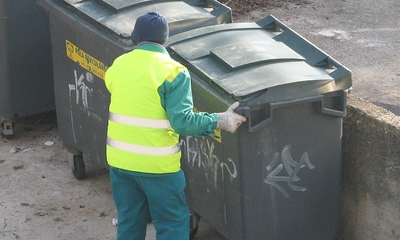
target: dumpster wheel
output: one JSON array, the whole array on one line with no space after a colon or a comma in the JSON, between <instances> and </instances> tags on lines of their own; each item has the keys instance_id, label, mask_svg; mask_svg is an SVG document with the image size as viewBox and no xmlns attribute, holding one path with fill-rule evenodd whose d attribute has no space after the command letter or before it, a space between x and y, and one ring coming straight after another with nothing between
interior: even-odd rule
<instances>
[{"instance_id":1,"label":"dumpster wheel","mask_svg":"<svg viewBox=\"0 0 400 240\"><path fill-rule=\"evenodd\" d=\"M191 229L190 230L190 238L188 239L193 240L196 235L198 231L199 226L197 225L195 228Z\"/></svg>"},{"instance_id":2,"label":"dumpster wheel","mask_svg":"<svg viewBox=\"0 0 400 240\"><path fill-rule=\"evenodd\" d=\"M86 178L85 163L84 165L83 156L81 155L74 155L73 158L73 163L74 165L72 169L73 174L76 179L81 180Z\"/></svg>"},{"instance_id":3,"label":"dumpster wheel","mask_svg":"<svg viewBox=\"0 0 400 240\"><path fill-rule=\"evenodd\" d=\"M13 135L13 130L15 126L15 125L14 121L6 119L5 119L1 117L0 120L0 133L6 138L7 138L12 135Z\"/></svg>"},{"instance_id":4,"label":"dumpster wheel","mask_svg":"<svg viewBox=\"0 0 400 240\"><path fill-rule=\"evenodd\" d=\"M199 215L191 209L190 210L190 240L194 239L198 231L199 226L198 223L200 220L200 215Z\"/></svg>"}]
</instances>

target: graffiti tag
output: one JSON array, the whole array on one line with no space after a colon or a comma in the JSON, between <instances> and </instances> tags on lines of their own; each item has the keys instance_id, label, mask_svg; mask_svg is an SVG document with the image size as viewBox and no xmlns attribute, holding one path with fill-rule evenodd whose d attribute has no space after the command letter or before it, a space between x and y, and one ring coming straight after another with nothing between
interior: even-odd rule
<instances>
[{"instance_id":1,"label":"graffiti tag","mask_svg":"<svg viewBox=\"0 0 400 240\"><path fill-rule=\"evenodd\" d=\"M293 182L301 181L297 174L300 169L306 167L310 170L314 168L309 159L308 152L304 152L299 162L297 162L291 157L290 151L291 145L287 145L282 149L281 155L277 152L275 153L273 158L270 164L266 168L269 173L264 180L265 183L271 185L281 192L286 198L290 197L289 193L277 182L286 182L290 188L295 191L299 191L303 192L306 191L306 188L294 185ZM287 176L277 175L282 172L283 169L285 169ZM282 164L278 164L280 159L282 160Z\"/></svg>"},{"instance_id":2,"label":"graffiti tag","mask_svg":"<svg viewBox=\"0 0 400 240\"><path fill-rule=\"evenodd\" d=\"M224 181L224 170L229 174L229 178L231 182L237 177L237 171L236 166L232 159L228 158L227 163L220 161L217 155L214 154L215 144L208 139L204 137L199 137L185 136L181 143L185 151L187 161L192 168L197 167L203 170L205 179L213 184L216 189L218 185L218 173L221 172L222 177L222 181Z\"/></svg>"}]
</instances>

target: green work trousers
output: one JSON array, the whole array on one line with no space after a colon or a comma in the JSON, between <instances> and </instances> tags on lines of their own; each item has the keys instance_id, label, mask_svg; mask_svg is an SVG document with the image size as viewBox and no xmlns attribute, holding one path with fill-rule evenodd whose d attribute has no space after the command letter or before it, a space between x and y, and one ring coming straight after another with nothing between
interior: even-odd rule
<instances>
[{"instance_id":1,"label":"green work trousers","mask_svg":"<svg viewBox=\"0 0 400 240\"><path fill-rule=\"evenodd\" d=\"M147 222L151 218L155 228L157 240L188 240L190 231L189 222L190 216L184 193L184 189L186 185L184 174L182 170L176 173L164 174L148 174L128 171L110 167L110 176L114 201L118 214L118 221L117 240L144 240L146 235Z\"/></svg>"}]
</instances>

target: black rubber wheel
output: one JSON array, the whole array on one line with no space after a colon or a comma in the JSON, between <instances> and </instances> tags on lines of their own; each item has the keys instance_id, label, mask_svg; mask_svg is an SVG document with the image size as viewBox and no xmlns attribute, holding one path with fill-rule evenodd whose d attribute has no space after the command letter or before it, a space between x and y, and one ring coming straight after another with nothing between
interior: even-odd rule
<instances>
[{"instance_id":1,"label":"black rubber wheel","mask_svg":"<svg viewBox=\"0 0 400 240\"><path fill-rule=\"evenodd\" d=\"M190 240L194 239L198 231L199 226L198 223L200 220L200 215L199 215L194 211L191 208L190 211L190 233L189 238Z\"/></svg>"},{"instance_id":2,"label":"black rubber wheel","mask_svg":"<svg viewBox=\"0 0 400 240\"><path fill-rule=\"evenodd\" d=\"M188 239L193 240L196 235L198 231L199 226L197 225L194 229L190 229L190 238Z\"/></svg>"},{"instance_id":3,"label":"black rubber wheel","mask_svg":"<svg viewBox=\"0 0 400 240\"><path fill-rule=\"evenodd\" d=\"M74 155L74 169L72 170L73 174L76 179L81 180L86 178L85 163L84 165L83 157L80 155Z\"/></svg>"}]
</instances>

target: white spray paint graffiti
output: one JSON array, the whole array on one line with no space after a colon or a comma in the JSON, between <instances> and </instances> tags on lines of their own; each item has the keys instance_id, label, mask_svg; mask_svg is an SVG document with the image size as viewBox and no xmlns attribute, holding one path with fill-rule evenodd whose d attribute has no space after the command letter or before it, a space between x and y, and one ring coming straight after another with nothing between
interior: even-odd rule
<instances>
[{"instance_id":1,"label":"white spray paint graffiti","mask_svg":"<svg viewBox=\"0 0 400 240\"><path fill-rule=\"evenodd\" d=\"M265 183L273 186L281 192L286 198L290 197L289 193L280 185L279 186L278 182L286 182L291 189L295 191L302 191L302 192L306 191L306 188L293 185L293 182L299 181L300 179L297 175L298 171L302 168L306 167L310 170L314 168L309 159L308 152L304 152L299 162L297 162L291 157L290 151L291 145L286 145L283 149L280 156L278 152L275 153L272 161L266 168L269 173L264 181ZM287 176L277 176L284 168L286 170ZM276 165L280 159L281 158L283 164ZM275 170L273 168L276 166Z\"/></svg>"},{"instance_id":2,"label":"white spray paint graffiti","mask_svg":"<svg viewBox=\"0 0 400 240\"><path fill-rule=\"evenodd\" d=\"M93 82L94 77L92 73L88 72L86 72L86 79L84 74L81 74L78 78L77 72L78 71L74 70L75 84L69 84L69 89L70 101L72 101L71 97L72 93L70 92L75 91L75 103L79 105L82 100L83 107L85 111L86 110L89 116L91 111L87 111L89 107L88 101L88 97L93 90L93 89L88 87L85 82L85 78L88 82Z\"/></svg>"},{"instance_id":3,"label":"white spray paint graffiti","mask_svg":"<svg viewBox=\"0 0 400 240\"><path fill-rule=\"evenodd\" d=\"M74 84L68 84L69 92L70 110L70 114L72 129L74 140L76 143L76 136L74 128L74 122L72 110L72 92L75 91L75 104L79 104L78 105L82 102L83 107L86 112L87 112L88 116L90 116L90 111L88 111L89 107L89 102L88 97L93 90L93 89L88 87L85 83L85 77L84 73L79 76L79 78L76 70L74 70ZM94 81L94 77L92 73L86 71L86 79L89 83Z\"/></svg>"},{"instance_id":4,"label":"white spray paint graffiti","mask_svg":"<svg viewBox=\"0 0 400 240\"><path fill-rule=\"evenodd\" d=\"M228 158L228 162L232 164L233 169L233 173L232 171L229 167L228 164L223 162L220 164L222 173L222 179L224 182L224 167L226 168L229 173L230 181L232 182L237 176L237 171L236 166L232 159L230 158Z\"/></svg>"},{"instance_id":5,"label":"white spray paint graffiti","mask_svg":"<svg viewBox=\"0 0 400 240\"><path fill-rule=\"evenodd\" d=\"M228 163L223 162L214 154L215 144L208 139L204 137L197 137L185 136L185 140L182 140L180 144L185 150L187 160L191 167L203 168L205 177L207 180L214 184L214 187L217 188L218 184L218 172L221 171L222 177L222 181L224 181L224 167L228 172L231 183L237 176L237 171L236 166L232 159L228 158Z\"/></svg>"},{"instance_id":6,"label":"white spray paint graffiti","mask_svg":"<svg viewBox=\"0 0 400 240\"><path fill-rule=\"evenodd\" d=\"M78 79L78 75L76 71L76 70L74 70L75 84L68 84L70 100L71 102L71 92L75 90L75 103L79 105L82 100L83 107L90 116L90 111L88 111L89 107L89 104L88 97L93 90L93 89L88 87L85 82L85 74L81 74ZM94 77L92 73L88 72L86 72L86 80L89 82L93 82Z\"/></svg>"}]
</instances>

